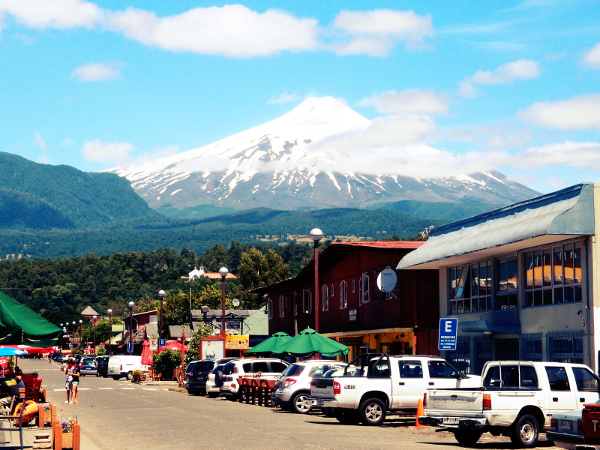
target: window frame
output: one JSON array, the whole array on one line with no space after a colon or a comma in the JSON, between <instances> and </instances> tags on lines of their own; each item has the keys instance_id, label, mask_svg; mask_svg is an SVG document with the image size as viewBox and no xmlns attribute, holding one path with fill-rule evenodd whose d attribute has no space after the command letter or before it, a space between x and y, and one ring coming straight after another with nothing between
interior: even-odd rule
<instances>
[{"instance_id":1,"label":"window frame","mask_svg":"<svg viewBox=\"0 0 600 450\"><path fill-rule=\"evenodd\" d=\"M312 291L308 289L303 289L303 313L308 314L312 313L313 312L312 299Z\"/></svg>"},{"instance_id":2,"label":"window frame","mask_svg":"<svg viewBox=\"0 0 600 450\"><path fill-rule=\"evenodd\" d=\"M273 303L271 298L269 297L267 301L268 319L273 319Z\"/></svg>"},{"instance_id":3,"label":"window frame","mask_svg":"<svg viewBox=\"0 0 600 450\"><path fill-rule=\"evenodd\" d=\"M329 309L329 288L327 284L323 284L321 290L321 310L324 311L328 311Z\"/></svg>"},{"instance_id":4,"label":"window frame","mask_svg":"<svg viewBox=\"0 0 600 450\"><path fill-rule=\"evenodd\" d=\"M345 280L342 280L340 284L340 309L347 309L348 305L348 299L347 284Z\"/></svg>"},{"instance_id":5,"label":"window frame","mask_svg":"<svg viewBox=\"0 0 600 450\"><path fill-rule=\"evenodd\" d=\"M493 311L493 307L492 303L494 286L493 281L493 260L491 258L480 260L472 261L447 268L447 278L448 300L447 305L449 314L454 315ZM475 278L475 268L478 270Z\"/></svg>"},{"instance_id":6,"label":"window frame","mask_svg":"<svg viewBox=\"0 0 600 450\"><path fill-rule=\"evenodd\" d=\"M297 316L298 314L298 296L297 292L293 292L292 296L293 300L293 316Z\"/></svg>"},{"instance_id":7,"label":"window frame","mask_svg":"<svg viewBox=\"0 0 600 450\"><path fill-rule=\"evenodd\" d=\"M282 295L280 295L279 298L279 318L281 318L285 317L285 297Z\"/></svg>"},{"instance_id":8,"label":"window frame","mask_svg":"<svg viewBox=\"0 0 600 450\"><path fill-rule=\"evenodd\" d=\"M359 300L359 304L365 304L370 302L370 275L366 272L361 273L360 285ZM365 287L365 282L366 284L366 290Z\"/></svg>"}]
</instances>

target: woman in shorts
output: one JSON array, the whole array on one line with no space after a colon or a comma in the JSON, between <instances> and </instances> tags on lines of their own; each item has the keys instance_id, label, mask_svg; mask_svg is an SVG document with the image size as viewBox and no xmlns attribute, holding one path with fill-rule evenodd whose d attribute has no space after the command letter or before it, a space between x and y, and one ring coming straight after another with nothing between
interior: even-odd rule
<instances>
[{"instance_id":1,"label":"woman in shorts","mask_svg":"<svg viewBox=\"0 0 600 450\"><path fill-rule=\"evenodd\" d=\"M64 404L67 404L71 402L72 397L71 393L72 389L72 382L73 378L71 374L71 369L73 365L73 360L69 359L65 368L66 378L66 382L65 384L67 399Z\"/></svg>"},{"instance_id":2,"label":"woman in shorts","mask_svg":"<svg viewBox=\"0 0 600 450\"><path fill-rule=\"evenodd\" d=\"M72 382L71 399L71 403L77 403L78 401L78 388L80 377L80 371L79 364L75 363L71 368Z\"/></svg>"}]
</instances>

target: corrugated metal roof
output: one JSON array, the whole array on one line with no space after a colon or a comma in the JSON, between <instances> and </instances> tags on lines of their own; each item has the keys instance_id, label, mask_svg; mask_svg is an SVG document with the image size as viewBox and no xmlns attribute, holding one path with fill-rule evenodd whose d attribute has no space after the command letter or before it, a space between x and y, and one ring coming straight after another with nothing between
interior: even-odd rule
<instances>
[{"instance_id":1,"label":"corrugated metal roof","mask_svg":"<svg viewBox=\"0 0 600 450\"><path fill-rule=\"evenodd\" d=\"M414 268L430 269L452 264L453 260L463 255L480 253L487 258L490 251L512 251L515 246L539 245L543 243L534 240L551 236L574 236L593 235L595 231L593 184L585 183L527 201L435 228L431 230L429 238L424 246L406 255L398 264L397 269ZM503 250L497 249L504 246Z\"/></svg>"},{"instance_id":2,"label":"corrugated metal roof","mask_svg":"<svg viewBox=\"0 0 600 450\"><path fill-rule=\"evenodd\" d=\"M187 338L191 338L192 336L192 331L188 325L184 329L182 325L172 325L170 326L169 327L169 334L171 338L177 338L182 336L182 331L186 332L185 333L185 337Z\"/></svg>"},{"instance_id":3,"label":"corrugated metal roof","mask_svg":"<svg viewBox=\"0 0 600 450\"><path fill-rule=\"evenodd\" d=\"M332 242L329 246L349 246L356 247L375 248L379 249L383 248L392 249L416 249L420 247L426 243L422 241L357 241L355 242Z\"/></svg>"}]
</instances>

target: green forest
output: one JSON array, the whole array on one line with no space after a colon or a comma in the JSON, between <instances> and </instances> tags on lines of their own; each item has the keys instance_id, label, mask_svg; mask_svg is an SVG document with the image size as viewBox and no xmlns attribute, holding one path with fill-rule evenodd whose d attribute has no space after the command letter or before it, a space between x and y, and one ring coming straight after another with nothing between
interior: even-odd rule
<instances>
[{"instance_id":1,"label":"green forest","mask_svg":"<svg viewBox=\"0 0 600 450\"><path fill-rule=\"evenodd\" d=\"M185 247L179 253L165 247L152 252L130 252L99 256L94 254L78 257L50 259L27 259L0 262L0 290L57 325L81 320L81 310L89 306L103 316L110 307L115 318L128 314L127 305L131 300L135 303L134 312L156 308L159 301L158 290L166 290L165 324L181 324L181 316L186 317L191 295L193 307L199 309L203 304L217 310L221 304L221 281L204 278L191 282L182 281L180 277L185 276L195 267L204 266L206 272L217 272L222 267L227 267L230 272L240 276L237 280L227 280L226 286L228 306L233 298L241 299L240 309L255 309L262 306L262 299L250 293L249 289L283 280L298 273L312 258L312 246L293 242L282 246L252 246L232 241L227 248L218 243L199 255Z\"/></svg>"}]
</instances>

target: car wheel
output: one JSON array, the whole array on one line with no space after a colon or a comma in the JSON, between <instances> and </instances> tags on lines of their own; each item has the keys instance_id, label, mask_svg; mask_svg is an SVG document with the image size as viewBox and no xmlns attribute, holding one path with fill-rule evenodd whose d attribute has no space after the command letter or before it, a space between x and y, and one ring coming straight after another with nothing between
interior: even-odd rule
<instances>
[{"instance_id":1,"label":"car wheel","mask_svg":"<svg viewBox=\"0 0 600 450\"><path fill-rule=\"evenodd\" d=\"M211 398L215 398L219 396L219 393L215 393L212 392L208 393L208 397Z\"/></svg>"},{"instance_id":2,"label":"car wheel","mask_svg":"<svg viewBox=\"0 0 600 450\"><path fill-rule=\"evenodd\" d=\"M295 412L302 414L306 414L310 412L312 408L312 404L309 401L310 395L301 391L300 393L296 394L292 399L292 405Z\"/></svg>"},{"instance_id":3,"label":"car wheel","mask_svg":"<svg viewBox=\"0 0 600 450\"><path fill-rule=\"evenodd\" d=\"M126 375L126 379L130 381L133 379L133 374L132 372L128 372Z\"/></svg>"},{"instance_id":4,"label":"car wheel","mask_svg":"<svg viewBox=\"0 0 600 450\"><path fill-rule=\"evenodd\" d=\"M356 425L359 421L359 416L357 411L337 408L334 408L334 414L335 418L341 423L347 425Z\"/></svg>"},{"instance_id":5,"label":"car wheel","mask_svg":"<svg viewBox=\"0 0 600 450\"><path fill-rule=\"evenodd\" d=\"M454 433L457 441L461 444L467 446L471 446L477 443L481 436L482 436L482 432L480 432L473 430L464 430L462 431L457 431Z\"/></svg>"},{"instance_id":6,"label":"car wheel","mask_svg":"<svg viewBox=\"0 0 600 450\"><path fill-rule=\"evenodd\" d=\"M191 395L198 395L199 391L192 389L188 389L188 394Z\"/></svg>"},{"instance_id":7,"label":"car wheel","mask_svg":"<svg viewBox=\"0 0 600 450\"><path fill-rule=\"evenodd\" d=\"M359 412L361 422L365 425L374 426L381 424L385 418L386 414L386 408L384 403L380 400L375 398L371 398L366 400L360 405Z\"/></svg>"},{"instance_id":8,"label":"car wheel","mask_svg":"<svg viewBox=\"0 0 600 450\"><path fill-rule=\"evenodd\" d=\"M204 396L206 396L207 392L205 389L201 389L199 393L199 395Z\"/></svg>"},{"instance_id":9,"label":"car wheel","mask_svg":"<svg viewBox=\"0 0 600 450\"><path fill-rule=\"evenodd\" d=\"M513 429L510 437L512 442L520 447L527 448L535 447L538 440L538 433L539 428L537 420L533 415L525 414L518 419Z\"/></svg>"},{"instance_id":10,"label":"car wheel","mask_svg":"<svg viewBox=\"0 0 600 450\"><path fill-rule=\"evenodd\" d=\"M113 376L112 378L115 380L118 380L122 377L118 376Z\"/></svg>"}]
</instances>

